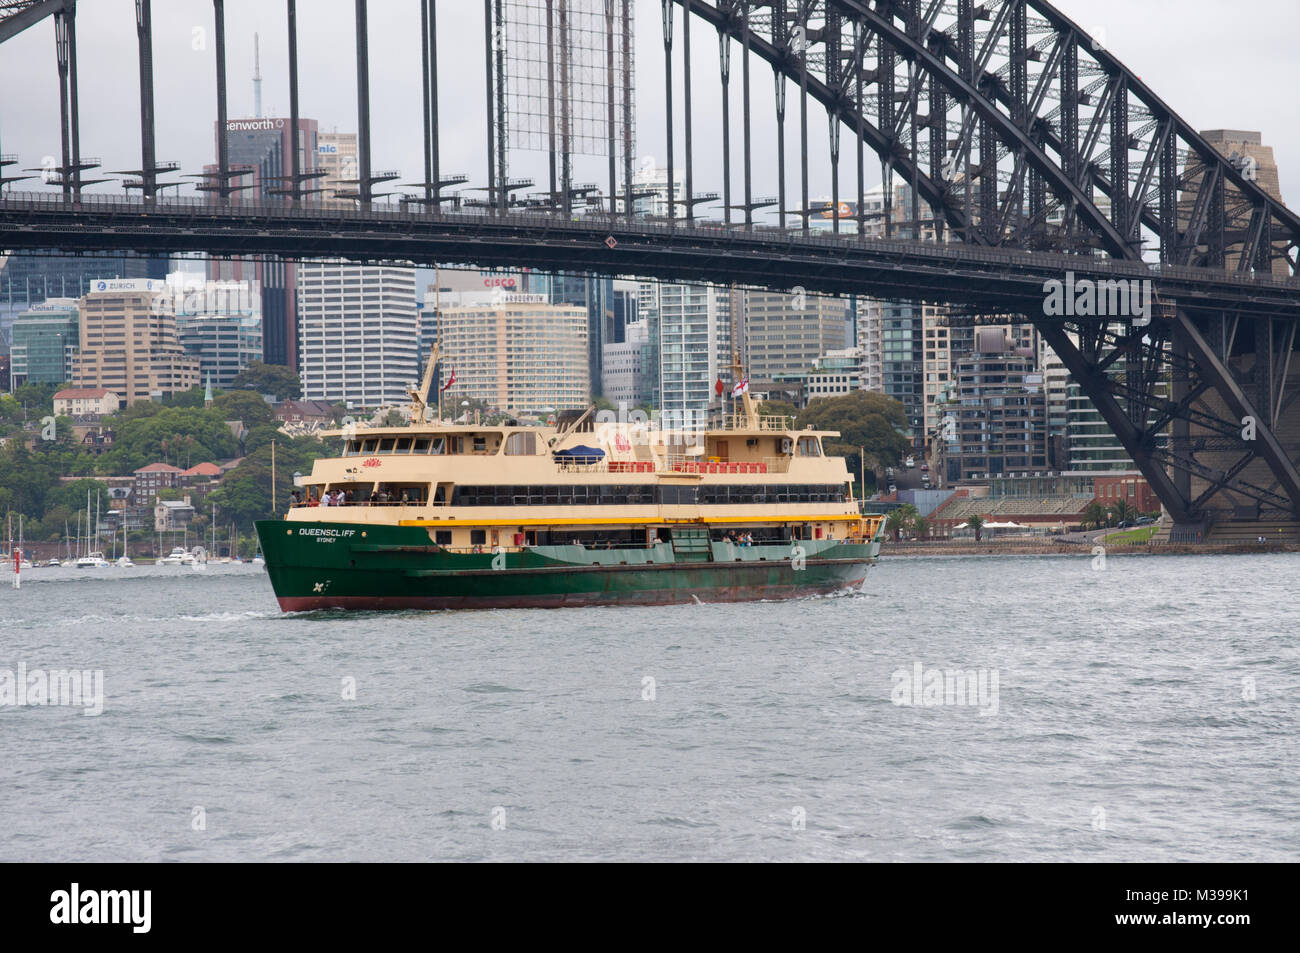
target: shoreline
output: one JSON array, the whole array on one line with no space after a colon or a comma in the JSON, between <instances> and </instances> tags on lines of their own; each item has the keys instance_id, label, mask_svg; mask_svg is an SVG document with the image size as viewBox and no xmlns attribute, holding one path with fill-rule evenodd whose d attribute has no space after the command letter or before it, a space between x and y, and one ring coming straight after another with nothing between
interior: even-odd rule
<instances>
[{"instance_id":1,"label":"shoreline","mask_svg":"<svg viewBox=\"0 0 1300 953\"><path fill-rule=\"evenodd\" d=\"M1131 555L1203 555L1300 553L1300 543L1217 543L1104 544L1018 541L1005 543L899 543L885 542L881 547L878 557L931 556L1023 556L1027 555L1092 556L1093 545L1104 545L1106 556Z\"/></svg>"}]
</instances>

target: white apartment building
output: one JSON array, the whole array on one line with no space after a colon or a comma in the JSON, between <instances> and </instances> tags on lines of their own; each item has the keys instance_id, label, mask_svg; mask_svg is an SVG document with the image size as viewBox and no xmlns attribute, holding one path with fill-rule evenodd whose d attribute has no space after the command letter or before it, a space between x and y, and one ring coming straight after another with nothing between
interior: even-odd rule
<instances>
[{"instance_id":1,"label":"white apartment building","mask_svg":"<svg viewBox=\"0 0 1300 953\"><path fill-rule=\"evenodd\" d=\"M298 266L298 358L304 398L348 403L360 409L407 401L406 386L419 379L418 352L419 333L414 269L401 267L360 265L338 260L300 262Z\"/></svg>"}]
</instances>

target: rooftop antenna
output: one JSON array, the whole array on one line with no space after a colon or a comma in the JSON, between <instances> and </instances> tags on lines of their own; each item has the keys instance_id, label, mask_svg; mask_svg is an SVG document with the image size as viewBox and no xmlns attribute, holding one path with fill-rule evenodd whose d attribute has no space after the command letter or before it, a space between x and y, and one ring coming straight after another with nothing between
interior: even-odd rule
<instances>
[{"instance_id":1,"label":"rooftop antenna","mask_svg":"<svg viewBox=\"0 0 1300 953\"><path fill-rule=\"evenodd\" d=\"M261 88L262 78L260 70L260 41L259 36L255 31L254 38L254 69L253 80L255 104L255 118L263 118Z\"/></svg>"}]
</instances>

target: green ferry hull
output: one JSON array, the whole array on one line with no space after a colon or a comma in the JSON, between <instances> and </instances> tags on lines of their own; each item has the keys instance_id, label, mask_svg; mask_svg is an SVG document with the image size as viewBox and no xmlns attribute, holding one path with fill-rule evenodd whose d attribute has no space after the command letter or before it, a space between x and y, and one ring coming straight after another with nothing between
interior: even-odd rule
<instances>
[{"instance_id":1,"label":"green ferry hull","mask_svg":"<svg viewBox=\"0 0 1300 953\"><path fill-rule=\"evenodd\" d=\"M432 543L422 527L294 521L261 521L256 524L266 565L278 603L283 611L321 610L447 609L632 605L769 600L828 594L860 587L878 552L879 543L809 540L797 544L740 547L716 542L682 553L666 542L648 549L589 550L578 546L533 547L519 552L454 553Z\"/></svg>"}]
</instances>

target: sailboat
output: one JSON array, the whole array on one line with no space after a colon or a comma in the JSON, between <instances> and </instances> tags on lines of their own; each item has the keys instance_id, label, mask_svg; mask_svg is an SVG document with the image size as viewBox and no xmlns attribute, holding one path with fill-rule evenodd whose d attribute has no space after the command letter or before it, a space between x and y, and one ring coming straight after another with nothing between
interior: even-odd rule
<instances>
[{"instance_id":1,"label":"sailboat","mask_svg":"<svg viewBox=\"0 0 1300 953\"><path fill-rule=\"evenodd\" d=\"M124 512L123 519L123 554L116 562L116 566L123 568L134 568L135 565L127 553L127 530L125 516Z\"/></svg>"}]
</instances>

